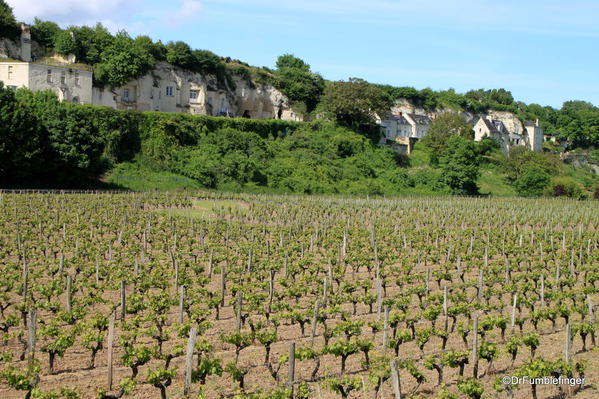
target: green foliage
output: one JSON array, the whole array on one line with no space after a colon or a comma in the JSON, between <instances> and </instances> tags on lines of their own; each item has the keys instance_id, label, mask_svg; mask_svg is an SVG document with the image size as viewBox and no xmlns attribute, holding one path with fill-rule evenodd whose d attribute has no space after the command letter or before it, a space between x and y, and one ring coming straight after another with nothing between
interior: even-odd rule
<instances>
[{"instance_id":1,"label":"green foliage","mask_svg":"<svg viewBox=\"0 0 599 399\"><path fill-rule=\"evenodd\" d=\"M351 78L346 82L342 81L336 82L331 82L326 85L321 101L322 110L331 115L332 119L343 125L356 129L375 124L376 115L383 116L387 114L392 103L390 97L380 88L361 79Z\"/></svg>"},{"instance_id":2,"label":"green foliage","mask_svg":"<svg viewBox=\"0 0 599 399\"><path fill-rule=\"evenodd\" d=\"M463 195L472 195L478 193L477 180L480 174L479 169L479 158L476 145L473 141L468 140L459 136L452 136L447 142L447 147L439 159L439 165L442 172L442 181L451 189L454 194Z\"/></svg>"},{"instance_id":3,"label":"green foliage","mask_svg":"<svg viewBox=\"0 0 599 399\"><path fill-rule=\"evenodd\" d=\"M421 140L422 144L430 148L430 156L431 164L436 165L440 156L449 146L448 142L450 138L456 136L471 140L475 137L472 128L460 114L448 112L440 115L432 121L426 136Z\"/></svg>"},{"instance_id":4,"label":"green foliage","mask_svg":"<svg viewBox=\"0 0 599 399\"><path fill-rule=\"evenodd\" d=\"M17 39L20 32L20 28L15 19L12 8L7 4L5 0L0 0L0 38L5 37L11 39Z\"/></svg>"},{"instance_id":5,"label":"green foliage","mask_svg":"<svg viewBox=\"0 0 599 399\"><path fill-rule=\"evenodd\" d=\"M573 179L569 177L556 177L551 180L549 186L545 189L545 194L549 196L562 197L560 196L576 199L582 199L587 198L587 194L585 192L583 187Z\"/></svg>"},{"instance_id":6,"label":"green foliage","mask_svg":"<svg viewBox=\"0 0 599 399\"><path fill-rule=\"evenodd\" d=\"M307 107L306 111L310 112L316 107L324 90L325 85L324 80L321 76L310 71L310 66L300 59L288 54L279 57L276 64L277 66L274 83L276 87L289 97L292 101L304 103Z\"/></svg>"},{"instance_id":7,"label":"green foliage","mask_svg":"<svg viewBox=\"0 0 599 399\"><path fill-rule=\"evenodd\" d=\"M541 168L537 166L533 166L529 169L528 169L520 176L515 180L514 185L519 196L530 197L540 196L544 191L550 180L550 176Z\"/></svg>"},{"instance_id":8,"label":"green foliage","mask_svg":"<svg viewBox=\"0 0 599 399\"><path fill-rule=\"evenodd\" d=\"M33 40L50 51L54 49L54 47L57 37L61 33L61 29L56 23L49 21L44 21L36 17L32 26L31 24L31 30L32 40Z\"/></svg>"},{"instance_id":9,"label":"green foliage","mask_svg":"<svg viewBox=\"0 0 599 399\"><path fill-rule=\"evenodd\" d=\"M31 107L24 103L17 101L14 90L3 89L3 85L0 81L0 186L9 186L24 180L29 180L42 173L45 166L43 161L44 149L47 145L43 132L37 119L33 114Z\"/></svg>"},{"instance_id":10,"label":"green foliage","mask_svg":"<svg viewBox=\"0 0 599 399\"><path fill-rule=\"evenodd\" d=\"M347 398L352 391L360 389L362 385L361 379L359 377L343 376L345 377L332 378L328 379L327 382L328 387L333 391L340 394L342 398Z\"/></svg>"},{"instance_id":11,"label":"green foliage","mask_svg":"<svg viewBox=\"0 0 599 399\"><path fill-rule=\"evenodd\" d=\"M133 39L126 32L121 31L112 39L110 44L102 50L99 59L94 68L95 79L99 82L113 88L126 84L130 79L142 76L152 69L155 61L148 49Z\"/></svg>"},{"instance_id":12,"label":"green foliage","mask_svg":"<svg viewBox=\"0 0 599 399\"><path fill-rule=\"evenodd\" d=\"M477 380L473 378L460 378L457 385L459 391L465 394L470 398L475 399L480 399L484 391L482 383Z\"/></svg>"}]
</instances>

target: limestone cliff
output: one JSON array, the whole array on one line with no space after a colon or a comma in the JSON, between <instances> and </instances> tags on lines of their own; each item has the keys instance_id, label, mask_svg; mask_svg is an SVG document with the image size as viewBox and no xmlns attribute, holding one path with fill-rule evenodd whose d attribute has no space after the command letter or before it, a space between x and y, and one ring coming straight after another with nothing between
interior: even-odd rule
<instances>
[{"instance_id":1,"label":"limestone cliff","mask_svg":"<svg viewBox=\"0 0 599 399\"><path fill-rule=\"evenodd\" d=\"M256 119L302 120L302 116L295 113L291 108L291 102L284 94L270 85L256 84L240 76L233 76L234 88L218 82L217 76L196 73L181 69L165 62L160 62L147 75L131 81L122 87L111 89L94 88L93 103L120 109L132 109L143 111L177 112L218 116L246 117Z\"/></svg>"}]
</instances>

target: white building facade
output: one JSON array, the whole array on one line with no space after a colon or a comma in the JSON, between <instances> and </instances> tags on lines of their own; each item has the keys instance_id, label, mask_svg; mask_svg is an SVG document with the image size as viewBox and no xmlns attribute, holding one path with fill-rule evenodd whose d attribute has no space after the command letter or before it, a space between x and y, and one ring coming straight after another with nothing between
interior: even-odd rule
<instances>
[{"instance_id":1,"label":"white building facade","mask_svg":"<svg viewBox=\"0 0 599 399\"><path fill-rule=\"evenodd\" d=\"M26 88L34 91L49 90L55 93L61 101L65 101L83 104L92 104L92 71L28 62L11 61L9 62L0 62L0 79L6 87L17 89L18 88Z\"/></svg>"}]
</instances>

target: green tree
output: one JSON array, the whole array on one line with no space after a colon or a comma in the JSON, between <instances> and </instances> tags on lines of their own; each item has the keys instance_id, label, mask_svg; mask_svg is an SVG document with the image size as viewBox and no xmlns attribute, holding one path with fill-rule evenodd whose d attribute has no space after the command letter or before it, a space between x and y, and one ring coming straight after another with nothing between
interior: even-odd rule
<instances>
[{"instance_id":1,"label":"green tree","mask_svg":"<svg viewBox=\"0 0 599 399\"><path fill-rule=\"evenodd\" d=\"M334 120L343 125L351 128L355 130L371 127L376 124L376 115L383 116L387 114L392 104L391 98L380 88L361 79L351 78L347 82L341 81L335 82L331 82L326 86L321 101L323 111L330 114Z\"/></svg>"},{"instance_id":2,"label":"green tree","mask_svg":"<svg viewBox=\"0 0 599 399\"><path fill-rule=\"evenodd\" d=\"M180 41L175 42L169 42L166 47L167 48L166 57L166 61L176 66L189 70L193 69L194 59L191 49L187 43Z\"/></svg>"},{"instance_id":3,"label":"green tree","mask_svg":"<svg viewBox=\"0 0 599 399\"><path fill-rule=\"evenodd\" d=\"M447 112L440 115L432 121L428 131L421 141L425 145L431 149L430 158L431 164L436 165L441 155L448 146L448 141L451 137L456 136L471 140L475 137L472 128L460 114L451 112Z\"/></svg>"},{"instance_id":4,"label":"green tree","mask_svg":"<svg viewBox=\"0 0 599 399\"><path fill-rule=\"evenodd\" d=\"M463 195L474 195L478 193L477 180L480 174L479 167L479 159L476 144L472 141L458 136L454 136L447 140L447 147L439 159L439 163L442 173L442 181L451 189L454 194Z\"/></svg>"},{"instance_id":5,"label":"green tree","mask_svg":"<svg viewBox=\"0 0 599 399\"><path fill-rule=\"evenodd\" d=\"M121 31L115 37L111 45L102 52L100 58L100 62L94 69L97 81L112 87L118 87L126 84L129 80L143 75L149 71L154 65L155 60L147 49L135 41L125 32Z\"/></svg>"},{"instance_id":6,"label":"green tree","mask_svg":"<svg viewBox=\"0 0 599 399\"><path fill-rule=\"evenodd\" d=\"M57 36L59 35L62 30L56 23L49 21L44 21L36 17L32 26L31 24L31 29L32 39L39 44L44 47L48 50L53 50Z\"/></svg>"},{"instance_id":7,"label":"green tree","mask_svg":"<svg viewBox=\"0 0 599 399\"><path fill-rule=\"evenodd\" d=\"M310 71L310 66L302 60L289 54L287 54L279 57L276 64L278 69L275 73L275 85L294 102L301 102L305 104L308 112L312 111L317 105L324 90L324 80L321 76Z\"/></svg>"},{"instance_id":8,"label":"green tree","mask_svg":"<svg viewBox=\"0 0 599 399\"><path fill-rule=\"evenodd\" d=\"M532 166L528 169L520 176L515 180L514 185L518 194L519 195L525 197L533 197L542 195L550 181L550 177L540 166Z\"/></svg>"},{"instance_id":9,"label":"green tree","mask_svg":"<svg viewBox=\"0 0 599 399\"><path fill-rule=\"evenodd\" d=\"M65 31L58 32L54 39L54 48L57 53L65 55L74 54L77 50L77 46L76 42L74 38L74 32L71 30L63 30Z\"/></svg>"},{"instance_id":10,"label":"green tree","mask_svg":"<svg viewBox=\"0 0 599 399\"><path fill-rule=\"evenodd\" d=\"M14 16L12 8L4 0L0 0L0 38L5 37L10 39L14 39L18 38L20 31L19 25L18 25Z\"/></svg>"},{"instance_id":11,"label":"green tree","mask_svg":"<svg viewBox=\"0 0 599 399\"><path fill-rule=\"evenodd\" d=\"M0 185L6 187L16 184L21 184L38 176L40 172L44 170L44 159L47 149L47 143L45 133L38 121L32 109L27 105L16 99L14 90L4 88L0 81Z\"/></svg>"}]
</instances>

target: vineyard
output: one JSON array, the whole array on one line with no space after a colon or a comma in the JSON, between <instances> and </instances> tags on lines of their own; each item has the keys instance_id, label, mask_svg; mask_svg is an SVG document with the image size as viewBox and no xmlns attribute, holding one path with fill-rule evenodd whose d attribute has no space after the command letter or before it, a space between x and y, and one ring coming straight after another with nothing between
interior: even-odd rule
<instances>
[{"instance_id":1,"label":"vineyard","mask_svg":"<svg viewBox=\"0 0 599 399\"><path fill-rule=\"evenodd\" d=\"M599 398L595 307L599 300L599 206L593 201L456 198L355 199L202 193L32 193L24 194L0 193L0 398L96 398L292 398ZM584 378L584 383L508 385L501 382L504 376Z\"/></svg>"}]
</instances>

